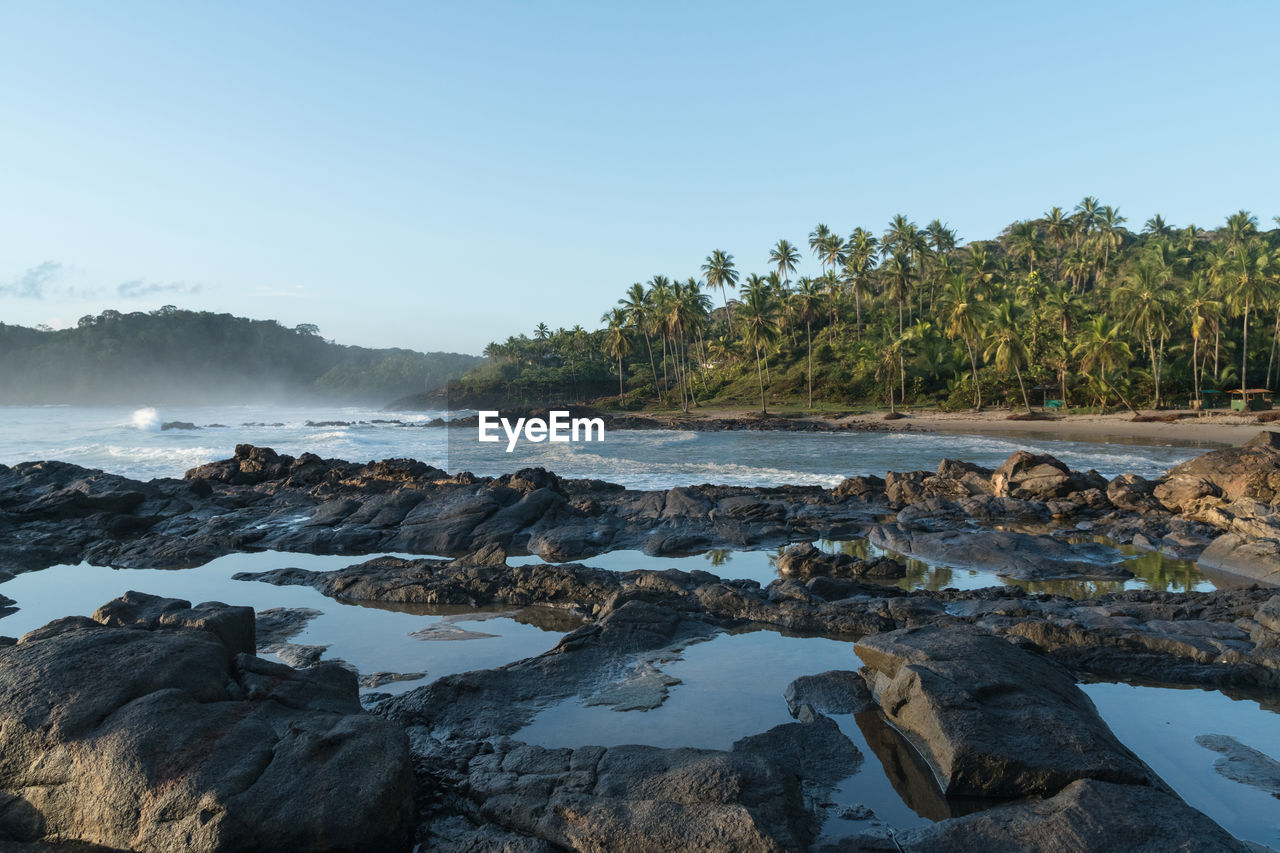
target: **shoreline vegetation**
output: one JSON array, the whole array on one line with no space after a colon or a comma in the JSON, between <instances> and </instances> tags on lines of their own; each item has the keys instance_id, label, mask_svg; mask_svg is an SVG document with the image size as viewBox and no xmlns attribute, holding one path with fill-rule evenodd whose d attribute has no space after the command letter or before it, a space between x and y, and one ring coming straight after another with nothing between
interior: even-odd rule
<instances>
[{"instance_id":1,"label":"shoreline vegetation","mask_svg":"<svg viewBox=\"0 0 1280 853\"><path fill-rule=\"evenodd\" d=\"M340 345L324 338L313 323L289 328L274 320L255 320L222 313L183 310L166 305L154 311L124 313L112 310L82 317L75 327L65 329L33 328L0 323L0 402L7 404L139 404L302 400L380 404L390 397L439 387L482 361L473 355Z\"/></svg>"},{"instance_id":2,"label":"shoreline vegetation","mask_svg":"<svg viewBox=\"0 0 1280 853\"><path fill-rule=\"evenodd\" d=\"M1280 376L1280 229L1260 230L1258 217L1241 209L1215 230L1170 225L1158 213L1133 232L1118 209L1086 196L1071 212L1054 206L1037 218L1012 223L994 238L966 243L937 218L923 227L898 214L879 235L859 226L848 237L821 223L808 235L807 248L821 272L802 276L803 247L784 238L741 259L722 249L712 250L693 277L656 276L626 288L596 330L537 327L531 337L522 334L486 347L487 361L446 388L452 406L549 406L580 400L601 408L695 411L705 406L770 409L869 406L981 411L986 407L1122 410L1226 407L1231 393L1272 388Z\"/></svg>"}]
</instances>

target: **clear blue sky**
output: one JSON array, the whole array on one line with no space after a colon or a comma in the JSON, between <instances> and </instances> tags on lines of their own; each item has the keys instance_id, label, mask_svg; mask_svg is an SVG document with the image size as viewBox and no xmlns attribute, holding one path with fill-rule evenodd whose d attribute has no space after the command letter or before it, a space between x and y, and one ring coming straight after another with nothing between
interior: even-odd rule
<instances>
[{"instance_id":1,"label":"clear blue sky","mask_svg":"<svg viewBox=\"0 0 1280 853\"><path fill-rule=\"evenodd\" d=\"M801 243L820 220L847 234L856 224L880 231L894 213L947 221L965 240L992 236L1008 223L1093 194L1119 208L1134 229L1156 211L1174 224L1212 227L1243 206L1268 223L1280 210L1280 102L1275 85L1280 3L569 3L9 2L0 8L0 322L64 325L105 308L149 310L164 304L311 323L339 342L479 352L487 341L547 324L593 326L628 284L659 273L687 278L717 246L734 254L744 272L763 271L768 248L780 236Z\"/></svg>"}]
</instances>

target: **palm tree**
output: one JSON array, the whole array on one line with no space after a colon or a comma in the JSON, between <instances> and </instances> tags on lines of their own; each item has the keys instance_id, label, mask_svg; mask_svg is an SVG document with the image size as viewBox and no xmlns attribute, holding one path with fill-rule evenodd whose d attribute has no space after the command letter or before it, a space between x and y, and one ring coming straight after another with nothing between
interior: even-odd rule
<instances>
[{"instance_id":1,"label":"palm tree","mask_svg":"<svg viewBox=\"0 0 1280 853\"><path fill-rule=\"evenodd\" d=\"M944 292L942 301L944 330L947 337L953 340L960 337L965 343L970 362L974 386L974 407L980 412L982 408L981 389L976 362L976 344L982 319L981 305L974 297L972 287L961 276L956 276L949 283Z\"/></svg>"},{"instance_id":2,"label":"palm tree","mask_svg":"<svg viewBox=\"0 0 1280 853\"><path fill-rule=\"evenodd\" d=\"M1100 201L1096 197L1086 196L1075 208L1075 217L1079 225L1076 237L1076 247L1079 248L1081 238L1089 236L1097 225L1101 207Z\"/></svg>"},{"instance_id":3,"label":"palm tree","mask_svg":"<svg viewBox=\"0 0 1280 853\"><path fill-rule=\"evenodd\" d=\"M1124 284L1114 292L1113 300L1123 312L1124 320L1139 333L1150 358L1154 387L1153 408L1159 408L1161 401L1161 378L1164 342L1168 333L1166 318L1167 297L1165 287L1171 276L1170 270L1159 261L1144 259L1139 262ZM1156 343L1157 336L1160 342L1158 349Z\"/></svg>"},{"instance_id":4,"label":"palm tree","mask_svg":"<svg viewBox=\"0 0 1280 853\"><path fill-rule=\"evenodd\" d=\"M1034 272L1036 260L1044 255L1045 249L1043 240L1035 223L1031 221L1026 221L1015 224L1010 230L1010 249L1013 255L1027 262L1029 271Z\"/></svg>"},{"instance_id":5,"label":"palm tree","mask_svg":"<svg viewBox=\"0 0 1280 853\"><path fill-rule=\"evenodd\" d=\"M1043 219L1046 235L1060 253L1070 233L1070 223L1069 218L1060 206L1054 206L1044 214Z\"/></svg>"},{"instance_id":6,"label":"palm tree","mask_svg":"<svg viewBox=\"0 0 1280 853\"><path fill-rule=\"evenodd\" d=\"M824 253L824 247L832 233L831 229L823 223L818 223L808 237L808 245L811 251L820 263L826 264L823 259Z\"/></svg>"},{"instance_id":7,"label":"palm tree","mask_svg":"<svg viewBox=\"0 0 1280 853\"><path fill-rule=\"evenodd\" d=\"M800 261L800 253L790 242L781 238L770 251L769 262L775 266L777 273L789 288L790 282L790 276L794 274Z\"/></svg>"},{"instance_id":8,"label":"palm tree","mask_svg":"<svg viewBox=\"0 0 1280 853\"><path fill-rule=\"evenodd\" d=\"M880 347L875 373L876 379L886 383L889 394L890 412L896 414L895 395L895 385L898 381L901 367L904 342L902 337L890 339L887 344Z\"/></svg>"},{"instance_id":9,"label":"palm tree","mask_svg":"<svg viewBox=\"0 0 1280 853\"><path fill-rule=\"evenodd\" d=\"M645 291L644 286L638 282L632 284L624 297L617 302L625 313L630 325L640 330L645 338L651 369L655 394L659 391L659 386L651 343L652 301L649 293Z\"/></svg>"},{"instance_id":10,"label":"palm tree","mask_svg":"<svg viewBox=\"0 0 1280 853\"><path fill-rule=\"evenodd\" d=\"M1111 252L1116 250L1122 245L1124 230L1120 225L1127 220L1120 214L1118 210L1109 206L1105 206L1099 212L1097 219L1097 244L1102 250L1103 254L1099 268L1099 280L1105 272L1109 263Z\"/></svg>"},{"instance_id":11,"label":"palm tree","mask_svg":"<svg viewBox=\"0 0 1280 853\"><path fill-rule=\"evenodd\" d=\"M1275 285L1270 279L1271 257L1261 240L1254 238L1236 244L1224 259L1211 270L1211 275L1216 277L1225 290L1227 304L1242 316L1242 336L1240 380L1242 393L1247 389L1248 337L1249 315L1255 306L1269 297Z\"/></svg>"},{"instance_id":12,"label":"palm tree","mask_svg":"<svg viewBox=\"0 0 1280 853\"><path fill-rule=\"evenodd\" d=\"M1147 220L1144 225L1144 232L1154 237L1161 238L1170 237L1174 230L1171 226L1167 224L1161 215L1157 213Z\"/></svg>"},{"instance_id":13,"label":"palm tree","mask_svg":"<svg viewBox=\"0 0 1280 853\"><path fill-rule=\"evenodd\" d=\"M904 250L899 250L894 253L884 268L889 278L891 291L898 308L898 314L899 338L904 330L904 306L910 295L911 286L916 277L915 272L908 253Z\"/></svg>"},{"instance_id":14,"label":"palm tree","mask_svg":"<svg viewBox=\"0 0 1280 853\"><path fill-rule=\"evenodd\" d=\"M819 249L824 270L833 271L844 264L845 258L844 251L845 243L838 234L830 233L822 240Z\"/></svg>"},{"instance_id":15,"label":"palm tree","mask_svg":"<svg viewBox=\"0 0 1280 853\"><path fill-rule=\"evenodd\" d=\"M724 301L730 334L733 332L733 319L732 310L727 300L727 290L732 287L736 289L739 278L739 274L735 267L733 256L717 248L707 258L701 269L704 274L707 289L717 288L721 290Z\"/></svg>"},{"instance_id":16,"label":"palm tree","mask_svg":"<svg viewBox=\"0 0 1280 853\"><path fill-rule=\"evenodd\" d=\"M776 308L766 288L753 288L746 291L741 307L740 314L743 325L742 337L745 342L753 348L756 358L762 414L767 414L762 365L764 349L777 338L778 330L775 318Z\"/></svg>"},{"instance_id":17,"label":"palm tree","mask_svg":"<svg viewBox=\"0 0 1280 853\"><path fill-rule=\"evenodd\" d=\"M806 330L807 354L808 409L813 409L812 352L812 334L811 325L818 318L823 298L822 288L812 278L804 277L798 281L796 290L791 296L796 317L804 322Z\"/></svg>"},{"instance_id":18,"label":"palm tree","mask_svg":"<svg viewBox=\"0 0 1280 853\"><path fill-rule=\"evenodd\" d=\"M1107 373L1122 369L1132 360L1132 354L1128 346L1123 340L1123 329L1121 323L1113 323L1103 316L1097 316L1085 326L1080 340L1072 354L1080 360L1081 371L1087 375L1097 375L1103 388L1102 407L1106 407L1105 389L1115 390L1131 411L1134 409L1107 378Z\"/></svg>"},{"instance_id":19,"label":"palm tree","mask_svg":"<svg viewBox=\"0 0 1280 853\"><path fill-rule=\"evenodd\" d=\"M934 219L926 227L924 233L929 245L936 254L944 255L954 250L957 244L957 238L954 230L942 223L939 219Z\"/></svg>"},{"instance_id":20,"label":"palm tree","mask_svg":"<svg viewBox=\"0 0 1280 853\"><path fill-rule=\"evenodd\" d=\"M1044 298L1043 307L1047 316L1055 321L1060 331L1060 338L1057 348L1059 359L1058 367L1063 405L1067 403L1066 373L1068 365L1067 360L1070 350L1068 334L1073 318L1078 312L1080 305L1073 292L1061 283L1056 283L1049 288Z\"/></svg>"},{"instance_id":21,"label":"palm tree","mask_svg":"<svg viewBox=\"0 0 1280 853\"><path fill-rule=\"evenodd\" d=\"M1256 216L1245 210L1240 210L1236 213L1228 216L1225 229L1228 248L1236 248L1242 244L1251 237L1257 234L1258 221Z\"/></svg>"},{"instance_id":22,"label":"palm tree","mask_svg":"<svg viewBox=\"0 0 1280 853\"><path fill-rule=\"evenodd\" d=\"M1210 297L1202 278L1193 283L1193 288L1184 308L1184 313L1188 321L1193 345L1192 356L1192 371L1194 396L1197 401L1201 399L1201 379L1202 369L1199 363L1199 353L1200 343L1215 326L1221 316L1222 304Z\"/></svg>"},{"instance_id":23,"label":"palm tree","mask_svg":"<svg viewBox=\"0 0 1280 853\"><path fill-rule=\"evenodd\" d=\"M1012 369L1017 378L1026 410L1030 413L1031 409L1020 369L1028 363L1029 353L1019 330L1021 320L1012 302L1006 301L998 306L991 322L992 330L988 336L984 360L993 361L997 370L1006 374Z\"/></svg>"},{"instance_id":24,"label":"palm tree","mask_svg":"<svg viewBox=\"0 0 1280 853\"><path fill-rule=\"evenodd\" d=\"M846 245L846 260L844 276L854 296L856 317L855 337L861 341L862 325L862 296L869 293L868 286L868 277L874 267L877 250L877 239L874 235L858 226L852 233Z\"/></svg>"},{"instance_id":25,"label":"palm tree","mask_svg":"<svg viewBox=\"0 0 1280 853\"><path fill-rule=\"evenodd\" d=\"M617 360L617 364L619 383L619 401L621 405L625 403L623 359L632 354L633 348L631 338L625 333L628 320L626 312L620 308L613 308L600 319L607 325L604 347L606 354Z\"/></svg>"}]
</instances>

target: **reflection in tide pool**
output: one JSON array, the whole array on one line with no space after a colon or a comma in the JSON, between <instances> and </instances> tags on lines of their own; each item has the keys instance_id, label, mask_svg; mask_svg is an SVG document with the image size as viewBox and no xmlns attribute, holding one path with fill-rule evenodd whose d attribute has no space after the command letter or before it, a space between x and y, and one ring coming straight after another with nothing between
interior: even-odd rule
<instances>
[{"instance_id":1,"label":"reflection in tide pool","mask_svg":"<svg viewBox=\"0 0 1280 853\"><path fill-rule=\"evenodd\" d=\"M723 634L685 647L677 657L659 665L662 671L677 680L664 703L651 711L618 711L604 705L587 706L581 697L562 701L541 711L528 726L513 735L511 739L549 747L612 746L635 744L667 748L684 747L727 750L738 740L792 722L784 696L787 685L796 678L832 670L855 670L861 666L851 643L819 638L787 637L768 630ZM864 756L859 770L823 797L834 816L847 806L867 806L881 822L899 829L947 816L928 773L899 738L873 713L831 717ZM859 824L829 817L832 829L848 823L851 830ZM924 797L913 801L918 790Z\"/></svg>"},{"instance_id":2,"label":"reflection in tide pool","mask_svg":"<svg viewBox=\"0 0 1280 853\"><path fill-rule=\"evenodd\" d=\"M949 567L944 564L927 562L880 549L864 540L821 541L815 544L829 553L846 553L862 559L886 555L901 561L907 567L907 576L895 583L905 589L940 590L950 588L965 590L1004 585L1018 586L1031 593L1047 593L1078 599L1085 599L1122 591L1148 589L1173 592L1208 591L1215 589L1215 584L1203 574L1193 561L1177 559L1158 552L1139 550L1127 545L1113 545L1122 565L1134 574L1133 578L1121 581L1081 580L1059 580L1029 581L1002 577L994 572L975 569Z\"/></svg>"},{"instance_id":3,"label":"reflection in tide pool","mask_svg":"<svg viewBox=\"0 0 1280 853\"><path fill-rule=\"evenodd\" d=\"M907 577L893 583L904 589L942 590L948 588L967 590L1006 585L1016 585L1032 593L1047 593L1082 599L1130 589L1148 589L1176 592L1213 590L1215 586L1192 561L1179 560L1157 552L1140 551L1129 546L1115 546L1118 558L1136 577L1123 581L1072 580L1026 581L1005 578L991 571L951 567L907 557L880 549L863 539L850 540L818 540L812 544L829 553L845 553L863 560L888 554L907 567ZM619 550L576 561L589 566L616 571L677 569L688 572L705 571L726 579L749 579L765 586L778 578L776 564L782 548L763 550L713 549L696 555L655 557L638 550ZM536 556L510 558L511 565L541 562Z\"/></svg>"},{"instance_id":4,"label":"reflection in tide pool","mask_svg":"<svg viewBox=\"0 0 1280 853\"><path fill-rule=\"evenodd\" d=\"M100 605L131 590L199 602L210 601L252 606L258 612L271 608L310 608L321 612L290 643L327 646L323 660L342 659L361 672L427 673L424 679L396 682L377 687L378 692L399 693L448 674L494 667L548 651L571 627L563 613L545 608L470 610L456 607L366 606L336 601L309 587L279 587L259 582L231 580L234 573L292 567L316 571L336 570L360 561L348 556L322 556L273 552L227 555L198 568L175 570L114 569L86 564L58 566L19 575L0 585L0 592L17 601L18 610L0 618L0 635L18 636L66 615L91 615Z\"/></svg>"},{"instance_id":5,"label":"reflection in tide pool","mask_svg":"<svg viewBox=\"0 0 1280 853\"><path fill-rule=\"evenodd\" d=\"M1270 790L1233 779L1215 769L1215 763L1228 761L1224 755L1197 742L1201 736L1224 735L1276 762L1280 760L1280 706L1273 695L1268 704L1246 699L1233 699L1217 691L1140 686L1105 682L1081 685L1116 735L1192 806L1207 814L1236 837L1280 849L1280 799ZM1280 785L1279 765L1271 764L1271 785ZM1240 767L1236 776L1248 775L1248 767Z\"/></svg>"}]
</instances>

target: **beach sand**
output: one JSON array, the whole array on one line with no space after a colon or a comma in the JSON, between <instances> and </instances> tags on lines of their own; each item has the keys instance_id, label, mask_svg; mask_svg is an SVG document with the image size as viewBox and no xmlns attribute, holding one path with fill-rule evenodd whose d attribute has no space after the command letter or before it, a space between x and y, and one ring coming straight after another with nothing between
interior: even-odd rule
<instances>
[{"instance_id":1,"label":"beach sand","mask_svg":"<svg viewBox=\"0 0 1280 853\"><path fill-rule=\"evenodd\" d=\"M847 420L875 422L894 429L951 433L1013 436L1026 435L1072 440L1210 445L1240 445L1263 430L1280 431L1280 422L1259 425L1255 416L1226 413L1208 413L1171 422L1134 422L1130 412L1101 415L1065 415L1052 420L1009 421L1007 410L946 413L932 411L909 413L903 419L884 421L883 414L853 416Z\"/></svg>"},{"instance_id":2,"label":"beach sand","mask_svg":"<svg viewBox=\"0 0 1280 853\"><path fill-rule=\"evenodd\" d=\"M1240 445L1264 430L1280 431L1280 421L1259 424L1256 415L1216 411L1186 417L1170 422L1134 422L1132 413L1054 415L1050 420L1009 420L1010 410L994 409L981 412L941 412L934 410L907 411L900 419L886 420L884 412L840 416L803 414L793 412L769 417L811 423L816 430L863 426L870 429L1004 436L1008 437L1027 436L1096 442L1215 446ZM752 422L761 420L760 411L743 408L699 408L687 414L650 411L614 414L616 428L624 428L628 417L641 418L649 422L670 422L670 428L699 429L701 423L720 421ZM1146 415L1168 413L1142 412Z\"/></svg>"}]
</instances>

